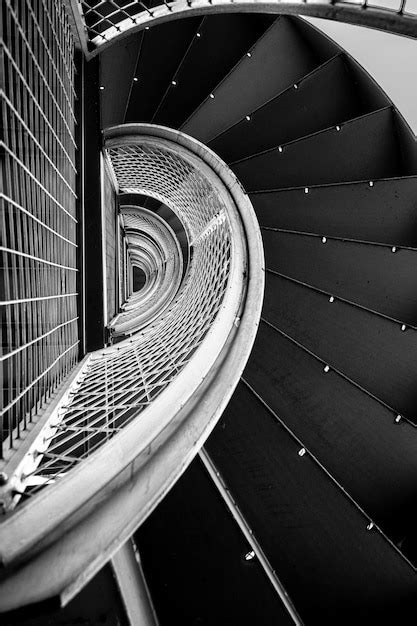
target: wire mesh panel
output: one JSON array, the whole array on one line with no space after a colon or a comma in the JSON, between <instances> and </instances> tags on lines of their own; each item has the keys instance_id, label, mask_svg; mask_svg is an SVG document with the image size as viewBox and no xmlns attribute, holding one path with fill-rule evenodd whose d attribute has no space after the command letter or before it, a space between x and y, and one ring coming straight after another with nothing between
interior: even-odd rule
<instances>
[{"instance_id":1,"label":"wire mesh panel","mask_svg":"<svg viewBox=\"0 0 417 626\"><path fill-rule=\"evenodd\" d=\"M63 378L77 361L78 350L76 217L75 168L75 138L73 41L65 9L59 0L4 0L2 6L2 30L3 52L1 60L5 91L2 103L2 124L4 132L2 147L2 180L1 233L2 276L1 303L2 345L0 360L3 383L1 441L1 458L14 444Z\"/></svg>"},{"instance_id":2,"label":"wire mesh panel","mask_svg":"<svg viewBox=\"0 0 417 626\"><path fill-rule=\"evenodd\" d=\"M154 145L146 138L142 142L107 149L121 192L141 193L158 198L175 211L188 231L192 248L189 265L181 286L168 310L143 331L111 348L91 354L67 401L51 425L34 462L31 456L32 469L28 472L28 465L20 477L19 490L30 496L61 478L74 466L108 441L142 412L173 382L192 358L224 308L225 294L233 290L233 301L231 324L242 297L242 282L236 282L236 271L242 280L242 270L233 253L236 246L241 250L241 243L234 243L229 215L236 208L226 205L230 198L219 191L193 162L174 149ZM222 330L220 340L222 345L230 330L229 325Z\"/></svg>"},{"instance_id":3,"label":"wire mesh panel","mask_svg":"<svg viewBox=\"0 0 417 626\"><path fill-rule=\"evenodd\" d=\"M207 11L214 12L221 10L261 11L276 13L304 14L341 20L417 37L417 0L296 0L284 3L277 0L262 0L258 2L236 2L236 0L223 0L215 2L211 0L174 0L170 2L158 0L84 0L78 5L80 13L77 17L87 43L93 50L98 49L129 30L161 21L166 21L171 14L198 12L200 14Z\"/></svg>"}]
</instances>

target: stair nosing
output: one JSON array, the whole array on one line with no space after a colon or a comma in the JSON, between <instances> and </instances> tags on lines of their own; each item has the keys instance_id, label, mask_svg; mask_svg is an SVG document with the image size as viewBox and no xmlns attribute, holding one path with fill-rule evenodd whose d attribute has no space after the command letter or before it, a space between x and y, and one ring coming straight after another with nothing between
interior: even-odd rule
<instances>
[{"instance_id":1,"label":"stair nosing","mask_svg":"<svg viewBox=\"0 0 417 626\"><path fill-rule=\"evenodd\" d=\"M315 189L332 188L336 188L348 185L354 185L367 184L369 187L369 178L360 180L344 181L327 183L311 184L307 186L309 190ZM292 191L304 191L307 185L300 185L296 186L256 190L247 192L248 196L259 194L276 193ZM384 177L371 180L375 185L381 182L385 182L407 180L411 180L415 179L417 182L417 174L413 174L409 175L388 177Z\"/></svg>"},{"instance_id":2,"label":"stair nosing","mask_svg":"<svg viewBox=\"0 0 417 626\"><path fill-rule=\"evenodd\" d=\"M363 240L346 237L342 237L333 235L329 235L325 232L321 233L317 233L287 229L270 226L261 225L260 228L263 230L304 237L321 238L325 236L327 240L332 240L345 243L372 246L383 248L392 248L394 245L397 253L401 250L417 251L417 247L415 247L399 244L394 241L392 243L378 242L370 240Z\"/></svg>"}]
</instances>

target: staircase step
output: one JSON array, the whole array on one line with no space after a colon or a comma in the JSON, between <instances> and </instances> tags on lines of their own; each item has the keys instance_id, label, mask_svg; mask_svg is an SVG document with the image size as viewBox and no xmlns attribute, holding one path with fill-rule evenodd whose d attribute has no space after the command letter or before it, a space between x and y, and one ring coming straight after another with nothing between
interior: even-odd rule
<instances>
[{"instance_id":1,"label":"staircase step","mask_svg":"<svg viewBox=\"0 0 417 626\"><path fill-rule=\"evenodd\" d=\"M156 109L173 77L180 61L183 57L196 30L201 21L200 17L192 17L187 19L164 23L144 31L142 44L138 58L135 74L138 81L133 83L125 118L125 122L151 121Z\"/></svg>"},{"instance_id":2,"label":"staircase step","mask_svg":"<svg viewBox=\"0 0 417 626\"><path fill-rule=\"evenodd\" d=\"M244 374L245 380L353 498L393 541L399 542L408 534L414 535L417 517L414 478L417 468L417 433L415 427L406 421L395 423L395 413L333 370L324 373L324 364L286 335L262 321L253 350ZM413 556L417 561L417 551Z\"/></svg>"},{"instance_id":3,"label":"staircase step","mask_svg":"<svg viewBox=\"0 0 417 626\"><path fill-rule=\"evenodd\" d=\"M311 187L306 194L304 187L251 194L250 198L262 226L317 234L324 233L329 236L417 248L417 215L416 208L417 186L417 177L405 177L396 179L376 180L371 187L368 182L350 183Z\"/></svg>"},{"instance_id":4,"label":"staircase step","mask_svg":"<svg viewBox=\"0 0 417 626\"><path fill-rule=\"evenodd\" d=\"M272 230L262 229L267 268L305 283L331 294L385 315L402 323L413 326L417 324L417 255L414 250L359 243Z\"/></svg>"},{"instance_id":5,"label":"staircase step","mask_svg":"<svg viewBox=\"0 0 417 626\"><path fill-rule=\"evenodd\" d=\"M251 120L243 119L211 142L209 146L227 162L234 161L321 130L369 112L362 107L358 92L354 88L354 80L342 55L339 54L323 64L299 81L253 112L248 111Z\"/></svg>"},{"instance_id":6,"label":"staircase step","mask_svg":"<svg viewBox=\"0 0 417 626\"><path fill-rule=\"evenodd\" d=\"M195 460L184 475L135 534L135 540L138 546L144 571L155 609L161 624L172 624L175 614L175 623L211 625L218 624L244 624L248 623L270 625L272 614L276 624L290 625L294 623L287 612L257 559L246 561L244 557L251 549L237 524L232 517L200 460Z\"/></svg>"},{"instance_id":7,"label":"staircase step","mask_svg":"<svg viewBox=\"0 0 417 626\"><path fill-rule=\"evenodd\" d=\"M104 128L124 123L125 115L129 100L135 74L137 62L145 30L134 37L130 37L115 44L110 48L103 51L100 57L100 86L105 87L101 94L101 127Z\"/></svg>"},{"instance_id":8,"label":"staircase step","mask_svg":"<svg viewBox=\"0 0 417 626\"><path fill-rule=\"evenodd\" d=\"M247 114L304 76L319 64L313 51L300 35L296 27L290 19L280 16L258 41L241 60L212 92L213 99L207 93L207 97L180 129L184 132L206 143Z\"/></svg>"},{"instance_id":9,"label":"staircase step","mask_svg":"<svg viewBox=\"0 0 417 626\"><path fill-rule=\"evenodd\" d=\"M230 492L306 624L332 624L375 623L384 619L402 624L416 616L415 597L417 582L415 571L399 552L374 526L368 531L370 520L341 489L308 452L300 456L303 446L265 406L242 382L237 388L224 414L207 443L206 448Z\"/></svg>"},{"instance_id":10,"label":"staircase step","mask_svg":"<svg viewBox=\"0 0 417 626\"><path fill-rule=\"evenodd\" d=\"M287 334L336 370L340 371L372 394L392 407L398 413L417 423L417 391L415 385L415 373L417 369L417 331L413 329L402 331L400 325L388 319L338 299L331 301L329 295L284 277L267 272L263 317L284 333Z\"/></svg>"},{"instance_id":11,"label":"staircase step","mask_svg":"<svg viewBox=\"0 0 417 626\"><path fill-rule=\"evenodd\" d=\"M377 111L272 149L231 164L232 168L246 189L252 191L298 186L303 186L377 179L377 178L401 176L401 158L393 114L390 106Z\"/></svg>"},{"instance_id":12,"label":"staircase step","mask_svg":"<svg viewBox=\"0 0 417 626\"><path fill-rule=\"evenodd\" d=\"M223 14L205 17L190 44L189 48L175 74L176 86L169 85L164 99L154 117L153 123L160 124L176 128L182 124L202 101L216 86L240 59L255 43L275 18L271 16L243 14Z\"/></svg>"}]
</instances>

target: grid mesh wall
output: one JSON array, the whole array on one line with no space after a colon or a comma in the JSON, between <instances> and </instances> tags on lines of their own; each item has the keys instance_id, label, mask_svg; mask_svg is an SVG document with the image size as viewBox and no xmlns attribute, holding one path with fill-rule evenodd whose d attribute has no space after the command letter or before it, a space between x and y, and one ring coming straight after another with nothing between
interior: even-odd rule
<instances>
[{"instance_id":1,"label":"grid mesh wall","mask_svg":"<svg viewBox=\"0 0 417 626\"><path fill-rule=\"evenodd\" d=\"M60 0L2 0L2 54L1 61L5 92L2 101L2 124L4 131L3 155L1 169L4 194L1 200L2 262L1 319L2 329L1 368L3 379L1 453L10 448L77 360L78 353L76 212L75 177L75 137L73 41L66 12Z\"/></svg>"}]
</instances>

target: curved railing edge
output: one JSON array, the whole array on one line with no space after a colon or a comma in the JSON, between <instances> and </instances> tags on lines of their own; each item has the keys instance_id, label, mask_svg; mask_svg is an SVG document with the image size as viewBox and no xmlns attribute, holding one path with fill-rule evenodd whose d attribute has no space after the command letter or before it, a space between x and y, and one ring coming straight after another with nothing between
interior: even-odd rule
<instances>
[{"instance_id":1,"label":"curved railing edge","mask_svg":"<svg viewBox=\"0 0 417 626\"><path fill-rule=\"evenodd\" d=\"M246 292L241 303L244 307L217 359L216 364L197 389L197 394L203 401L195 407L195 396L187 400L175 420L168 423L156 439L149 440L134 457L127 463L122 450L113 449L113 459L102 453L99 464L87 460L84 469L87 492L85 498L77 504L65 501L66 513L55 509L48 500L48 495L38 497L37 513L29 520L29 524L39 523L39 508L47 504L48 523L45 528L39 528L36 538L27 537L28 521L24 519L31 507L32 502L16 512L1 525L1 558L4 566L10 565L13 573L0 582L0 611L9 610L20 605L42 600L57 592L65 602L81 588L78 584L71 586L79 574L85 582L86 571L89 579L111 555L134 528L124 514L115 537L103 548L101 534L92 532L90 550L96 549L95 556L87 555L87 550L73 550L80 537L85 537L83 525L89 526L98 507L106 506L111 517L115 515L117 495L127 486L144 484L147 491L151 480L158 480L157 489L141 515L137 510L135 525L144 519L179 477L197 453L219 418L238 382L252 348L260 318L264 286L264 262L262 242L258 223L250 201L239 182L223 162L210 150L195 140L177 131L150 125L137 124L123 127L123 134L133 131L175 141L203 159L225 185L238 210L246 238L247 258L247 270ZM99 490L94 490L94 480L100 482L100 472L105 465L119 456L120 471ZM152 450L156 448L159 456L165 447L176 461L171 468L164 462L158 465L160 470L152 477L146 469L152 466ZM54 580L44 581L50 570L49 560L58 556L60 560L59 575L55 569ZM68 542L73 546L67 551L68 561L66 566L62 555ZM190 449L184 454L181 436ZM28 585L17 582L29 578L33 581ZM74 568L74 558L80 566ZM16 541L16 537L22 537L22 541ZM231 381L230 372L235 373Z\"/></svg>"},{"instance_id":2,"label":"curved railing edge","mask_svg":"<svg viewBox=\"0 0 417 626\"><path fill-rule=\"evenodd\" d=\"M72 0L72 8L77 27L77 34L87 59L90 59L114 43L131 34L139 32L154 25L161 24L170 20L196 16L223 13L264 13L276 15L302 15L338 21L370 28L412 38L417 38L417 15L404 11L369 5L365 1L362 5L345 1L331 0L319 2L302 0L289 2L278 0L218 0L214 3L210 0L176 0L170 3L164 3L152 8L152 16L144 9L131 18L124 28L120 22L115 28L113 36L104 36L102 42L98 46L93 40L89 41L83 17L76 0ZM95 50L88 49L91 44L96 45Z\"/></svg>"}]
</instances>

